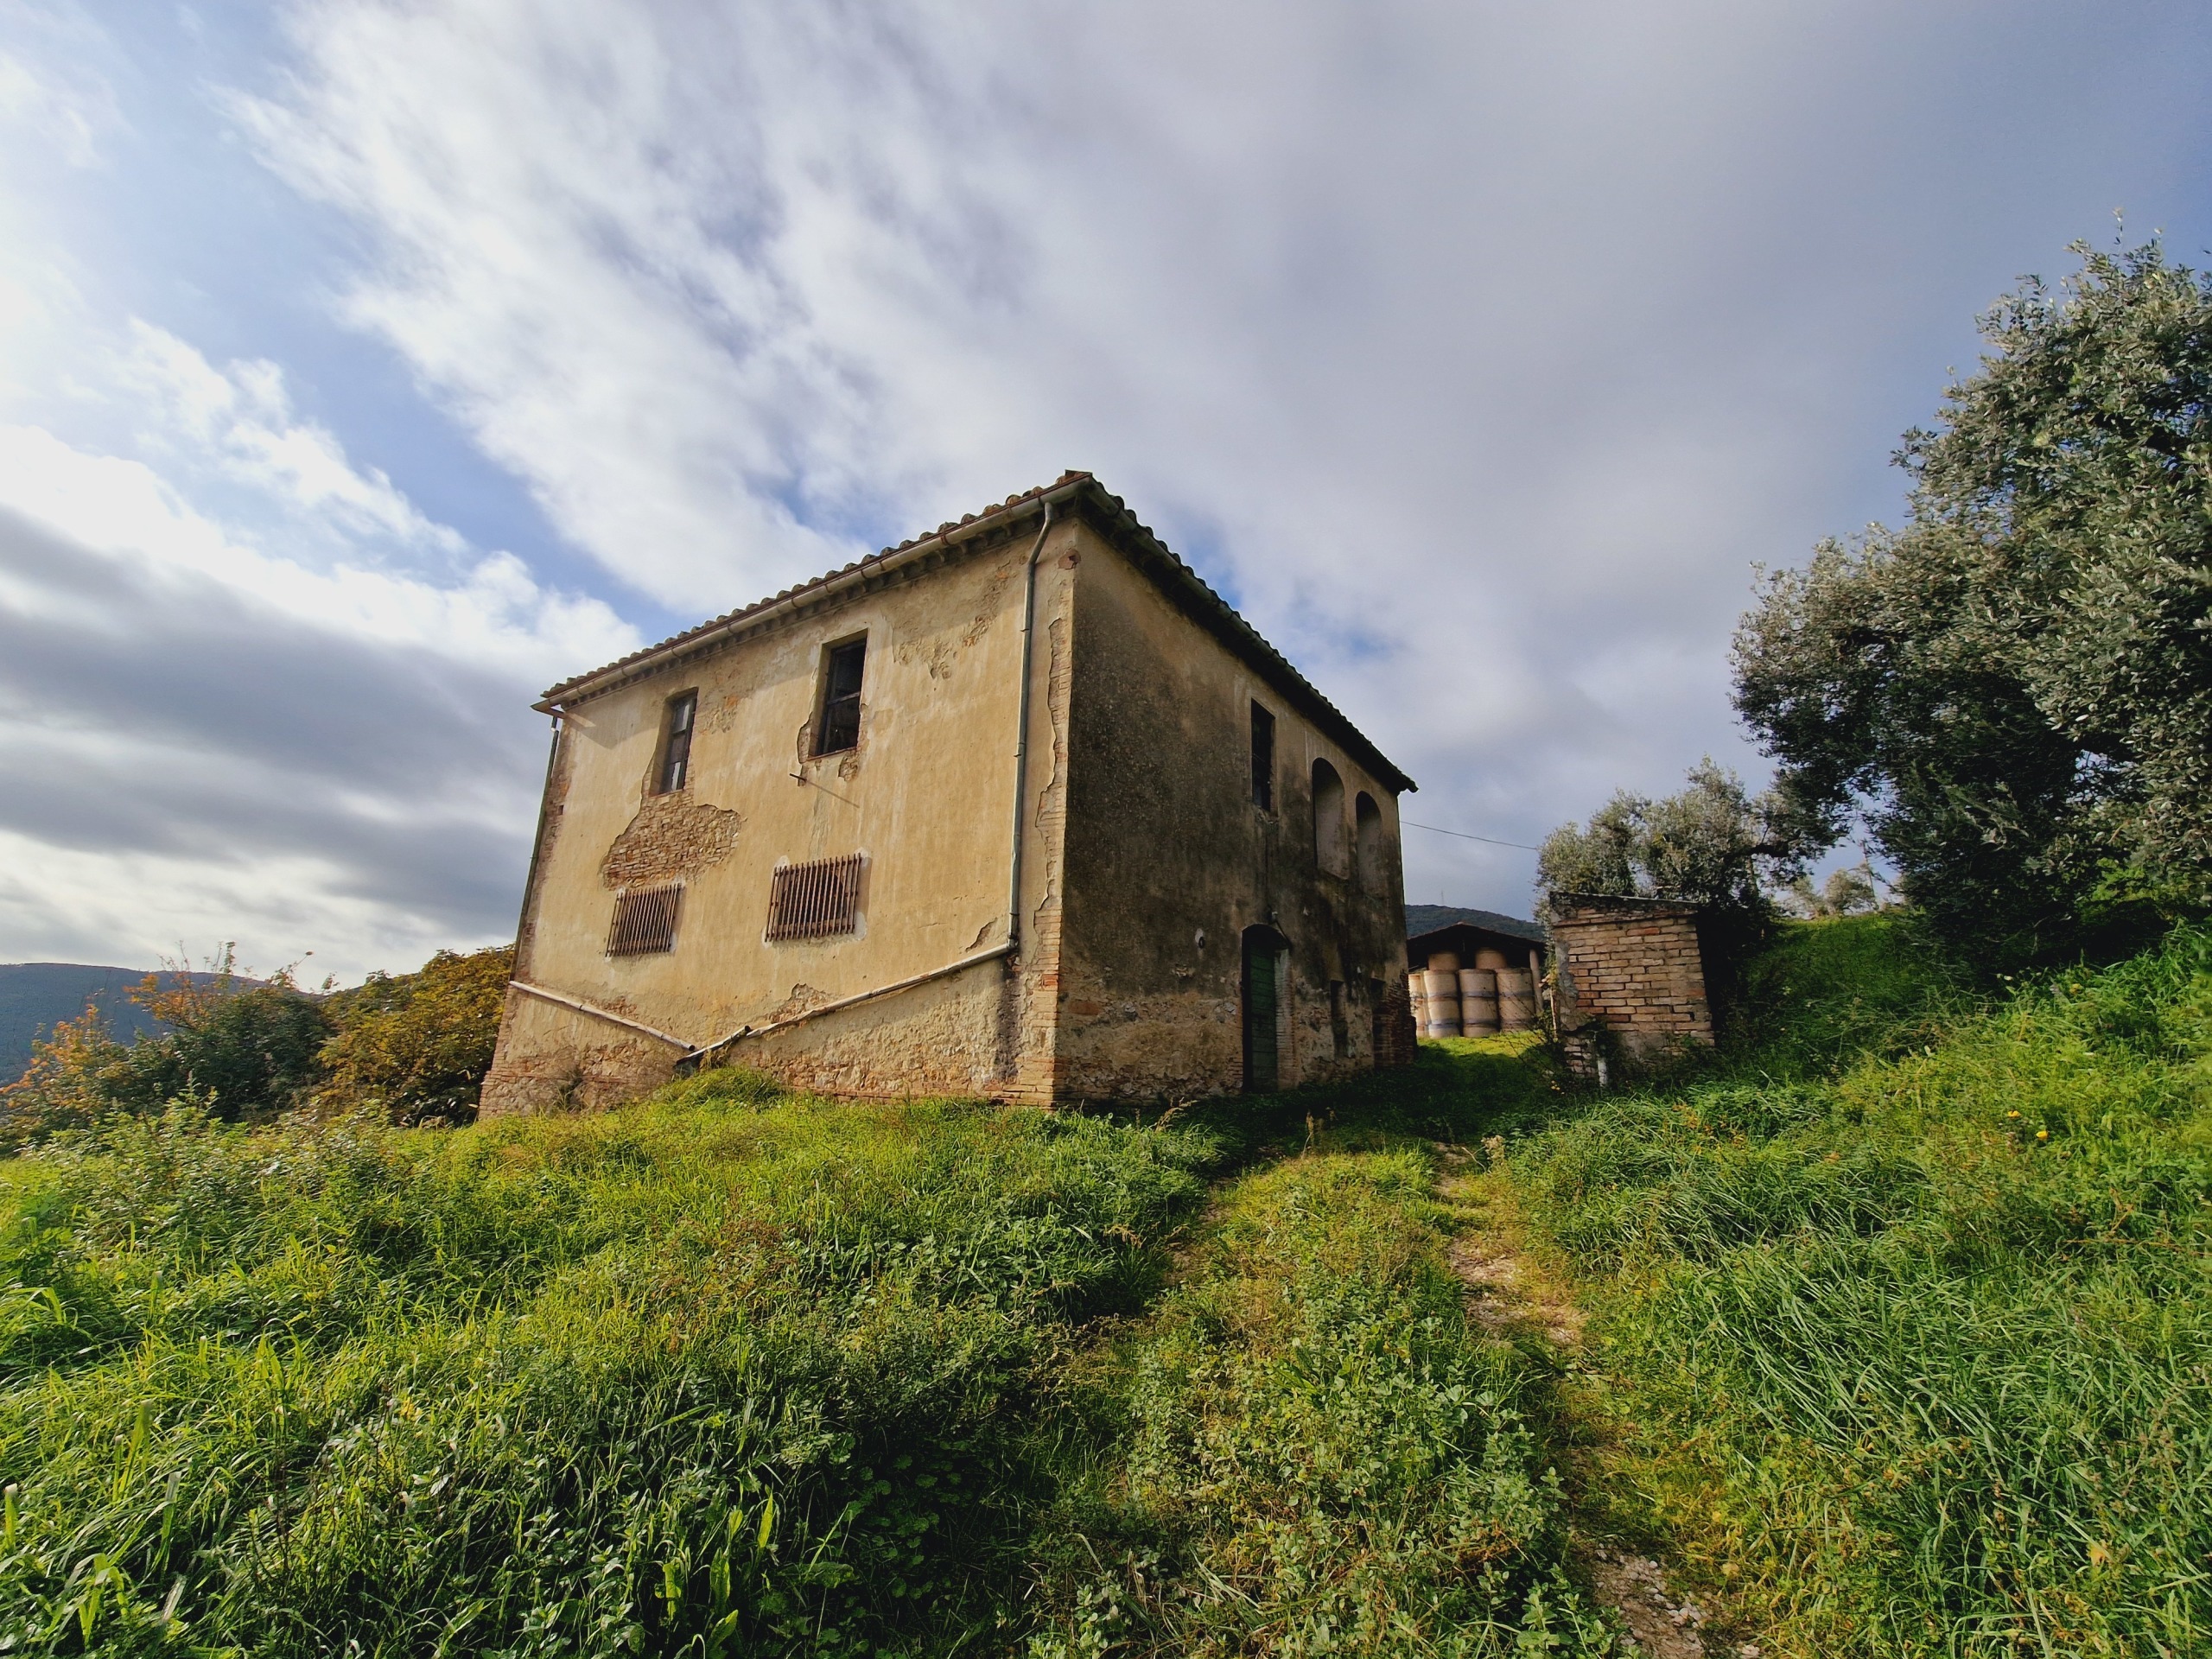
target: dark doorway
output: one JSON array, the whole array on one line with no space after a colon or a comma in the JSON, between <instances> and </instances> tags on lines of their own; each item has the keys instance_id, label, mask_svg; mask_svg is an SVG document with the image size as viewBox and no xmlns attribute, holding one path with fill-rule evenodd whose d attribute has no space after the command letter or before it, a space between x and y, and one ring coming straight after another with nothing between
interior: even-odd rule
<instances>
[{"instance_id":1,"label":"dark doorway","mask_svg":"<svg viewBox=\"0 0 2212 1659\"><path fill-rule=\"evenodd\" d=\"M1284 941L1273 928L1260 926L1246 929L1243 936L1242 1001L1245 1093L1271 1093L1280 1087L1279 1028L1281 998L1280 961Z\"/></svg>"}]
</instances>

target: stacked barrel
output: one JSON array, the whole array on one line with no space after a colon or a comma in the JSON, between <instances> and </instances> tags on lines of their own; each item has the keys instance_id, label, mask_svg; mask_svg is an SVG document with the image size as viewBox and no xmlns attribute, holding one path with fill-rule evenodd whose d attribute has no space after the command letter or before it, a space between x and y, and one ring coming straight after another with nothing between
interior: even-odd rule
<instances>
[{"instance_id":1,"label":"stacked barrel","mask_svg":"<svg viewBox=\"0 0 2212 1659\"><path fill-rule=\"evenodd\" d=\"M1502 1028L1510 1031L1532 1028L1538 1023L1534 972L1528 969L1501 969L1497 973L1498 1005Z\"/></svg>"},{"instance_id":2,"label":"stacked barrel","mask_svg":"<svg viewBox=\"0 0 2212 1659\"><path fill-rule=\"evenodd\" d=\"M1486 948L1478 951L1473 966L1462 968L1456 952L1438 952L1429 957L1427 968L1411 970L1407 977L1416 1029L1427 1038L1473 1037L1532 1028L1537 1022L1533 955L1529 969L1513 969L1502 951Z\"/></svg>"},{"instance_id":3,"label":"stacked barrel","mask_svg":"<svg viewBox=\"0 0 2212 1659\"><path fill-rule=\"evenodd\" d=\"M1459 989L1457 955L1446 952L1431 956L1427 971L1417 970L1409 976L1420 1000L1416 1015L1423 1035L1433 1039L1459 1036L1463 1033L1462 1011Z\"/></svg>"}]
</instances>

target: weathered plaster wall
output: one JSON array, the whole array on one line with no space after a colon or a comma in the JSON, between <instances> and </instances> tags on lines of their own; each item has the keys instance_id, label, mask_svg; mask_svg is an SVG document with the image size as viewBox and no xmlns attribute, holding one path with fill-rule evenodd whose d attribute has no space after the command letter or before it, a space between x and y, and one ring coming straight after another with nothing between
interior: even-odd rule
<instances>
[{"instance_id":1,"label":"weathered plaster wall","mask_svg":"<svg viewBox=\"0 0 2212 1659\"><path fill-rule=\"evenodd\" d=\"M709 1041L801 1003L832 1001L939 968L1005 939L1023 566L1039 525L1033 513L948 557L891 575L875 589L831 601L571 708L550 774L546 818L524 918L516 977L635 1018L695 1043ZM1054 531L1039 564L1030 747L1031 828L1023 901L1028 938L1013 984L996 963L963 971L950 992L928 988L734 1047L727 1058L856 1095L946 1087L1026 1098L1050 1094L1071 637L1072 569L1058 563L1073 525ZM512 992L498 1055L483 1095L486 1112L605 1103L661 1080L674 1051L613 1026ZM868 855L858 933L826 941L766 943L770 877L776 864L858 852ZM865 632L868 640L859 747L819 759L810 753L823 648ZM618 890L677 879L686 884L674 951L617 959L604 950ZM690 689L699 696L688 787L667 798L649 794L668 698ZM867 1040L855 1033L904 1027L943 1037ZM944 1057L921 1066L917 1043Z\"/></svg>"},{"instance_id":2,"label":"weathered plaster wall","mask_svg":"<svg viewBox=\"0 0 2212 1659\"><path fill-rule=\"evenodd\" d=\"M1241 938L1247 926L1273 925L1290 941L1280 1080L1286 1085L1364 1070L1376 1063L1370 982L1380 982L1402 1014L1403 911L1395 798L1166 597L1103 532L1087 524L1076 547L1075 645L1056 1076L1063 1093L1077 1097L1179 1097L1236 1090L1242 1085ZM1354 801L1364 791L1382 814L1379 880L1327 874L1318 868L1312 830L1311 767L1326 757L1344 780L1344 834L1352 836ZM1251 802L1249 709L1255 699L1275 715L1276 806L1269 814ZM1386 1035L1386 1063L1405 1046Z\"/></svg>"},{"instance_id":3,"label":"weathered plaster wall","mask_svg":"<svg viewBox=\"0 0 2212 1659\"><path fill-rule=\"evenodd\" d=\"M1630 1063L1653 1063L1686 1047L1710 1046L1713 1039L1694 906L1622 898L1560 896L1553 899L1550 930L1560 1033L1571 1071L1594 1077L1599 1057L1608 1043Z\"/></svg>"},{"instance_id":4,"label":"weathered plaster wall","mask_svg":"<svg viewBox=\"0 0 2212 1659\"><path fill-rule=\"evenodd\" d=\"M1007 978L995 960L887 998L823 1014L816 1020L741 1046L730 1057L802 1087L836 1096L990 1095L1006 1097L1020 1092L1020 1086L1001 1075Z\"/></svg>"}]
</instances>

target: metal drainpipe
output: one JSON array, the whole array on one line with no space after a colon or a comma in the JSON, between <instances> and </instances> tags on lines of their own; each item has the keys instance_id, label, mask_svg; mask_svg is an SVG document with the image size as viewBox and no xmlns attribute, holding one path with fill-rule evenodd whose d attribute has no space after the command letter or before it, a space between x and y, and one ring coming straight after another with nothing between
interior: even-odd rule
<instances>
[{"instance_id":1,"label":"metal drainpipe","mask_svg":"<svg viewBox=\"0 0 2212 1659\"><path fill-rule=\"evenodd\" d=\"M1017 953L1020 939L1021 880L1024 863L1027 781L1027 740L1032 709L1032 676L1033 652L1033 616L1038 561L1053 519L1052 504L1048 498L1044 504L1044 518L1027 563L1023 613L1019 724L1017 734L1009 887L1007 947Z\"/></svg>"},{"instance_id":2,"label":"metal drainpipe","mask_svg":"<svg viewBox=\"0 0 2212 1659\"><path fill-rule=\"evenodd\" d=\"M550 790L565 730L565 717L557 710L552 716L552 729L539 812L526 874L521 915L518 918L514 974L518 977L524 970L521 946L534 902L536 880L539 869L550 804Z\"/></svg>"}]
</instances>

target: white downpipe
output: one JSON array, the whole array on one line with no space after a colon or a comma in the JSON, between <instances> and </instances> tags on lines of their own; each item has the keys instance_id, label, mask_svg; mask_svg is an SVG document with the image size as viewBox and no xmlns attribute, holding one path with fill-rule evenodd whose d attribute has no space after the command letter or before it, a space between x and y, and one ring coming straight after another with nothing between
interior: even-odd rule
<instances>
[{"instance_id":1,"label":"white downpipe","mask_svg":"<svg viewBox=\"0 0 2212 1659\"><path fill-rule=\"evenodd\" d=\"M1032 681L1033 658L1033 617L1038 562L1053 519L1052 503L1046 499L1041 524L1027 562L1021 632L1022 642L1011 847L1007 952L1017 952L1020 943L1021 879L1024 867L1027 737L1032 711Z\"/></svg>"}]
</instances>

